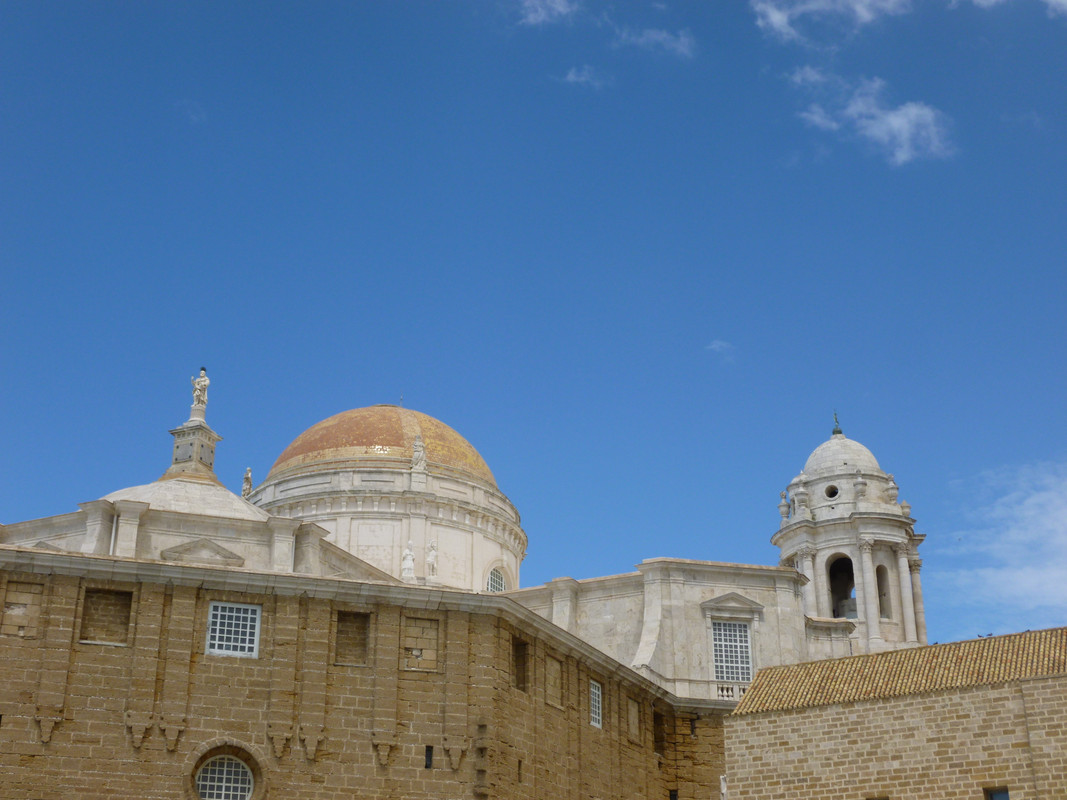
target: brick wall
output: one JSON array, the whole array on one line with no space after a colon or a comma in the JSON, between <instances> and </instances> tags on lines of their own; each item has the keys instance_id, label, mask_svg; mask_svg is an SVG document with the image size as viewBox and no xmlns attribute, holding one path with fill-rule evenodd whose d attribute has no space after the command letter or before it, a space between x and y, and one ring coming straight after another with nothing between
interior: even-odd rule
<instances>
[{"instance_id":1,"label":"brick wall","mask_svg":"<svg viewBox=\"0 0 1067 800\"><path fill-rule=\"evenodd\" d=\"M1008 787L1012 800L1058 800L1067 796L1067 675L922 695L782 712L726 717L725 722L726 760L730 800L812 797L840 800L866 800L870 798L923 798L927 800L982 800L984 788Z\"/></svg>"},{"instance_id":2,"label":"brick wall","mask_svg":"<svg viewBox=\"0 0 1067 800\"><path fill-rule=\"evenodd\" d=\"M721 718L680 716L639 681L586 659L555 639L518 629L497 614L321 600L312 597L215 590L175 584L92 582L69 576L0 575L0 592L35 609L32 629L4 621L30 619L20 607L0 617L0 674L0 800L68 800L73 797L195 798L193 775L208 756L232 754L251 765L258 787L252 799L294 797L310 800L361 798L509 798L520 799L666 798L673 788L682 800L707 797L722 765ZM209 608L212 601L261 605L257 657L208 653ZM602 727L589 722L589 680L603 685ZM662 714L669 734L664 755L654 752L653 707ZM524 681L517 680L515 658L525 656Z\"/></svg>"}]
</instances>

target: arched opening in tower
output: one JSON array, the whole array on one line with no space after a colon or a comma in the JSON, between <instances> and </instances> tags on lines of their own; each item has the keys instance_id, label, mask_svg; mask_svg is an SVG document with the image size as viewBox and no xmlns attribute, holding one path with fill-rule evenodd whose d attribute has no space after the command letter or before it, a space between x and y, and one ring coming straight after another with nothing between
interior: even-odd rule
<instances>
[{"instance_id":1,"label":"arched opening in tower","mask_svg":"<svg viewBox=\"0 0 1067 800\"><path fill-rule=\"evenodd\" d=\"M831 601L832 613L835 618L842 618L857 619L855 591L855 583L853 565L851 559L846 556L839 556L829 564L828 573Z\"/></svg>"}]
</instances>

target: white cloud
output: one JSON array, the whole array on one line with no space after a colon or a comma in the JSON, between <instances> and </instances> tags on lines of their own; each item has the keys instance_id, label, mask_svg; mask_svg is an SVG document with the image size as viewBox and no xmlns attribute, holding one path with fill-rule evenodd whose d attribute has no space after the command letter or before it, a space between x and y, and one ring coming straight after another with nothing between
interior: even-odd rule
<instances>
[{"instance_id":1,"label":"white cloud","mask_svg":"<svg viewBox=\"0 0 1067 800\"><path fill-rule=\"evenodd\" d=\"M726 362L732 362L734 358L734 346L730 343L719 339L715 339L706 346L706 349L716 353L720 359Z\"/></svg>"},{"instance_id":2,"label":"white cloud","mask_svg":"<svg viewBox=\"0 0 1067 800\"><path fill-rule=\"evenodd\" d=\"M788 77L793 84L799 86L814 86L826 83L829 79L827 73L820 69L809 65L805 65L795 69Z\"/></svg>"},{"instance_id":3,"label":"white cloud","mask_svg":"<svg viewBox=\"0 0 1067 800\"><path fill-rule=\"evenodd\" d=\"M885 83L878 79L862 81L841 113L844 118L851 121L860 135L875 143L887 153L892 163L902 165L918 158L945 157L952 153L948 132L948 119L942 112L922 102L908 102L894 108L886 106L882 99Z\"/></svg>"},{"instance_id":4,"label":"white cloud","mask_svg":"<svg viewBox=\"0 0 1067 800\"><path fill-rule=\"evenodd\" d=\"M594 89L599 89L604 87L609 81L603 77L590 65L584 65L580 67L572 67L568 72L563 80L568 83L587 86Z\"/></svg>"},{"instance_id":5,"label":"white cloud","mask_svg":"<svg viewBox=\"0 0 1067 800\"><path fill-rule=\"evenodd\" d=\"M757 24L764 32L786 41L803 39L795 23L806 20L843 20L855 26L868 24L885 15L901 14L910 10L911 0L751 0L751 5L756 15ZM1058 2L1067 0L1054 0Z\"/></svg>"},{"instance_id":6,"label":"white cloud","mask_svg":"<svg viewBox=\"0 0 1067 800\"><path fill-rule=\"evenodd\" d=\"M568 17L578 10L578 4L569 0L521 0L521 23L529 25L540 25L557 22Z\"/></svg>"},{"instance_id":7,"label":"white cloud","mask_svg":"<svg viewBox=\"0 0 1067 800\"><path fill-rule=\"evenodd\" d=\"M797 115L810 126L825 131L838 131L867 140L878 148L892 164L899 166L921 158L946 158L954 153L949 133L950 120L944 113L926 103L911 101L894 107L885 101L886 83L878 78L852 83L834 74L806 65L795 70L788 78L791 83L817 100Z\"/></svg>"},{"instance_id":8,"label":"white cloud","mask_svg":"<svg viewBox=\"0 0 1067 800\"><path fill-rule=\"evenodd\" d=\"M799 116L810 125L819 129L832 131L840 129L840 124L827 113L820 104L813 103L806 110L799 113Z\"/></svg>"},{"instance_id":9,"label":"white cloud","mask_svg":"<svg viewBox=\"0 0 1067 800\"><path fill-rule=\"evenodd\" d=\"M1050 17L1059 14L1067 15L1067 0L1044 0ZM983 8L989 8L993 6L1002 4L1008 0L971 0L976 5Z\"/></svg>"},{"instance_id":10,"label":"white cloud","mask_svg":"<svg viewBox=\"0 0 1067 800\"><path fill-rule=\"evenodd\" d=\"M975 527L950 534L946 542L930 552L939 564L946 564L924 575L924 591L937 603L951 607L957 637L1063 625L1067 614L1067 463L1051 463L987 472L968 483L979 498L965 516Z\"/></svg>"},{"instance_id":11,"label":"white cloud","mask_svg":"<svg viewBox=\"0 0 1067 800\"><path fill-rule=\"evenodd\" d=\"M695 39L688 30L680 30L677 34L661 29L646 29L636 32L626 29L620 29L617 34L617 43L621 45L632 45L652 50L660 49L683 58L690 58L694 56L696 48Z\"/></svg>"}]
</instances>

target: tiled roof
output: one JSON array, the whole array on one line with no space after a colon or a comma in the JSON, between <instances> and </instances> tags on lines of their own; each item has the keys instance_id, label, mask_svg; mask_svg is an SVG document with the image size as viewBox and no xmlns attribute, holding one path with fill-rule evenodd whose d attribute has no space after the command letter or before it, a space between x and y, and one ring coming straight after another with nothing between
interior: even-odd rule
<instances>
[{"instance_id":1,"label":"tiled roof","mask_svg":"<svg viewBox=\"0 0 1067 800\"><path fill-rule=\"evenodd\" d=\"M881 653L761 669L733 713L739 715L861 701L998 683L1026 678L1067 673L1067 628L1055 628Z\"/></svg>"}]
</instances>

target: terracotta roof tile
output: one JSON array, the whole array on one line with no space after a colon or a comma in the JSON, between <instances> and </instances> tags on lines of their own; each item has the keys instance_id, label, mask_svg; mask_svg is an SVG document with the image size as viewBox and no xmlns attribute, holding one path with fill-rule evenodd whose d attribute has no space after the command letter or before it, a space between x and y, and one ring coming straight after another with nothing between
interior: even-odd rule
<instances>
[{"instance_id":1,"label":"terracotta roof tile","mask_svg":"<svg viewBox=\"0 0 1067 800\"><path fill-rule=\"evenodd\" d=\"M878 654L857 656L763 669L758 672L752 684L733 713L739 715L861 701L998 683L1026 678L1067 673L1067 631L1066 627L914 648Z\"/></svg>"}]
</instances>

